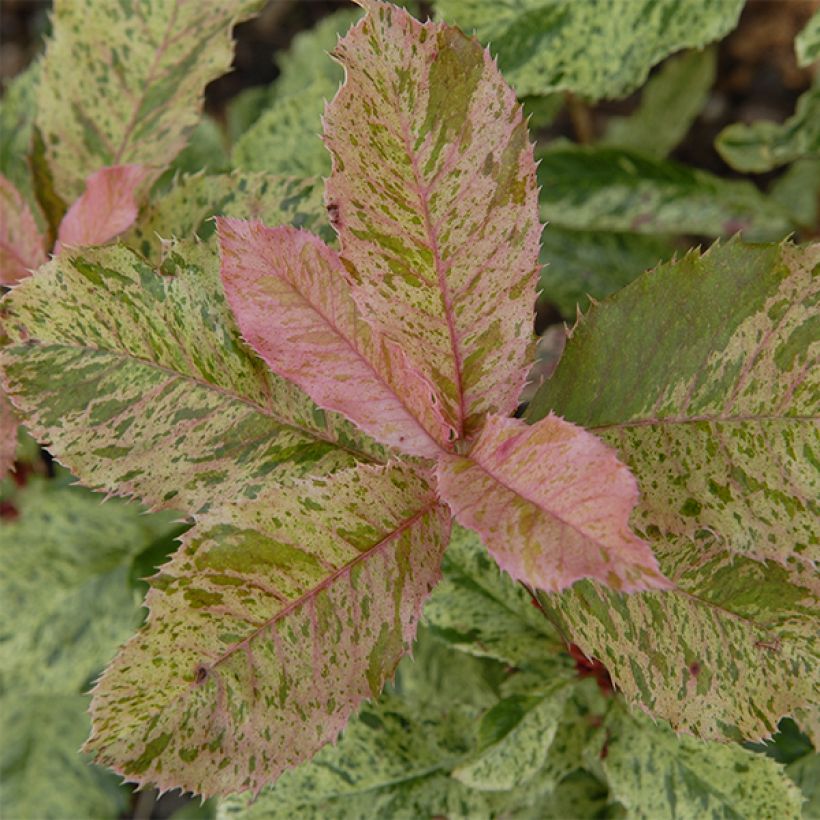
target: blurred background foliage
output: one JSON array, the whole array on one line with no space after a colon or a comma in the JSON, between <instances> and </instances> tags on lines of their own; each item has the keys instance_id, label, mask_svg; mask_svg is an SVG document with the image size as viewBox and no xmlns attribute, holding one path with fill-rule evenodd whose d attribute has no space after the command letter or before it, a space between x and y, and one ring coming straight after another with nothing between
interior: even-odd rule
<instances>
[{"instance_id":1,"label":"blurred background foliage","mask_svg":"<svg viewBox=\"0 0 820 820\"><path fill-rule=\"evenodd\" d=\"M563 323L647 270L691 247L741 232L747 240L773 241L792 235L801 241L817 238L820 185L820 21L817 0L729 0L678 4L660 26L638 0L614 0L604 13L596 2L469 0L404 3L421 17L439 15L488 41L528 112L539 159L544 266L535 328L541 335L531 391L550 373L562 350ZM549 675L531 660L523 676L508 677L513 658L456 653L446 626L449 594L466 571L450 561L445 588L430 606L432 629L424 635L413 662L403 664L395 689L355 720L341 745L324 752L256 805L233 799L219 809L221 817L316 816L412 816L434 804L451 813L477 817L510 810L518 816L636 816L628 808L632 784L617 755L640 755L639 744L624 748L636 731L606 685L606 672L566 652L549 628L540 635ZM118 778L87 763L77 751L88 731L87 693L96 676L143 618L144 579L171 554L187 524L172 514L149 515L132 503L111 499L102 504L21 431L14 474L0 483L0 596L4 609L0 643L1 803L3 818L210 818L218 809L174 794L132 793ZM170 189L178 174L262 171L304 178L329 174L330 161L320 139L322 110L343 76L327 53L360 12L344 1L272 0L257 17L236 27L235 70L207 86L204 117L187 147L157 184ZM26 165L37 63L50 27L48 1L5 0L0 7L0 171L26 193L29 177ZM820 817L820 769L807 737L787 718L769 744L746 744L749 750L783 765L806 799L805 817ZM492 762L504 743L519 744L527 733L559 735L524 780ZM355 782L366 769L366 787L348 791L315 775L321 766ZM515 688L529 675L567 682L561 693ZM662 749L664 729L644 720L642 734ZM524 644L533 636L519 622L504 639ZM435 707L427 723L416 727L418 702ZM504 801L486 786L489 771L498 779ZM417 784L398 793L392 786L398 781Z\"/></svg>"}]
</instances>

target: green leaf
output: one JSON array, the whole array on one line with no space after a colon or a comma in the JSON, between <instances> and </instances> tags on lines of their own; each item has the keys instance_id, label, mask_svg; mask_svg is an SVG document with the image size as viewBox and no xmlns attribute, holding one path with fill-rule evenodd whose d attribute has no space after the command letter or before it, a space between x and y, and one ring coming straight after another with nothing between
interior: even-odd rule
<instances>
[{"instance_id":1,"label":"green leaf","mask_svg":"<svg viewBox=\"0 0 820 820\"><path fill-rule=\"evenodd\" d=\"M35 111L35 97L40 75L40 63L36 60L24 71L13 79L7 86L0 102L0 174L10 180L25 197L30 206L35 205L31 174L27 159L31 146L32 128Z\"/></svg>"},{"instance_id":2,"label":"green leaf","mask_svg":"<svg viewBox=\"0 0 820 820\"><path fill-rule=\"evenodd\" d=\"M717 3L706 0L688 0L684 3L668 0L645 3L623 0L604 2L578 2L574 0L522 0L500 3L490 0L435 0L435 7L441 18L468 31L474 30L481 41L492 46L502 71L520 95L543 94L554 91L569 91L594 99L623 97L641 85L654 64L680 49L700 47L725 35L736 25L744 0L723 0Z\"/></svg>"},{"instance_id":3,"label":"green leaf","mask_svg":"<svg viewBox=\"0 0 820 820\"><path fill-rule=\"evenodd\" d=\"M475 533L456 525L443 564L444 580L437 586L425 607L425 618L433 635L460 650L481 657L490 657L512 666L517 666L536 661L557 651L563 645L541 611L534 605L531 595L500 570Z\"/></svg>"},{"instance_id":4,"label":"green leaf","mask_svg":"<svg viewBox=\"0 0 820 820\"><path fill-rule=\"evenodd\" d=\"M803 797L806 801L803 806L802 813L803 818L811 818L820 817L820 755L811 753L786 766L786 772L802 792Z\"/></svg>"},{"instance_id":5,"label":"green leaf","mask_svg":"<svg viewBox=\"0 0 820 820\"><path fill-rule=\"evenodd\" d=\"M817 594L812 564L817 560L817 373L812 364L817 341L817 268L820 246L799 249L786 244L751 248L735 241L657 268L589 312L574 329L556 373L537 393L527 415L535 420L553 411L594 431L615 446L640 481L642 498L632 522L652 543L664 571L678 586L674 592L623 597L586 582L547 601L587 656L601 658L625 695L680 728L708 737L759 737L772 733L781 715L818 705Z\"/></svg>"},{"instance_id":6,"label":"green leaf","mask_svg":"<svg viewBox=\"0 0 820 820\"><path fill-rule=\"evenodd\" d=\"M692 51L670 58L643 88L639 107L631 115L610 118L602 143L628 149L659 159L666 157L682 140L705 104L716 73L716 52L713 48L702 51Z\"/></svg>"},{"instance_id":7,"label":"green leaf","mask_svg":"<svg viewBox=\"0 0 820 820\"><path fill-rule=\"evenodd\" d=\"M199 121L203 89L209 81L229 70L232 57L230 29L237 20L254 12L262 4L257 0L231 0L219 3L184 3L179 0L158 0L147 9L133 0L83 0L58 4L52 17L53 33L45 54L37 97L37 126L42 130L48 163L53 173L57 192L69 202L81 194L86 176L104 166L135 163L162 169L180 152ZM66 77L83 77L83 83L67 83Z\"/></svg>"},{"instance_id":8,"label":"green leaf","mask_svg":"<svg viewBox=\"0 0 820 820\"><path fill-rule=\"evenodd\" d=\"M769 191L771 198L779 203L791 213L793 221L810 235L817 225L820 206L820 158L800 160L792 164L774 183Z\"/></svg>"},{"instance_id":9,"label":"green leaf","mask_svg":"<svg viewBox=\"0 0 820 820\"><path fill-rule=\"evenodd\" d=\"M54 488L51 483L33 480L7 500L17 510L17 517L0 523L0 593L6 612L0 632L0 691L16 690L27 694L79 694L90 678L102 669L117 648L141 622L138 600L129 583L129 571L132 558L171 527L170 515L146 516L139 507L114 500L102 505L102 498L79 488Z\"/></svg>"},{"instance_id":10,"label":"green leaf","mask_svg":"<svg viewBox=\"0 0 820 820\"><path fill-rule=\"evenodd\" d=\"M817 60L820 56L820 10L817 10L807 24L796 37L795 42L795 49L799 65L803 67L809 66Z\"/></svg>"},{"instance_id":11,"label":"green leaf","mask_svg":"<svg viewBox=\"0 0 820 820\"><path fill-rule=\"evenodd\" d=\"M18 691L0 697L0 720L3 742L0 746L0 797L4 817L20 820L64 820L69 816L91 820L111 820L122 815L126 808L126 794L111 774L92 766L77 751L88 732L87 697L80 695L44 695Z\"/></svg>"},{"instance_id":12,"label":"green leaf","mask_svg":"<svg viewBox=\"0 0 820 820\"><path fill-rule=\"evenodd\" d=\"M230 160L228 154L225 135L220 125L214 118L204 114L191 134L188 144L176 157L167 172L180 172L190 174L204 171L209 174L228 172L230 168Z\"/></svg>"},{"instance_id":13,"label":"green leaf","mask_svg":"<svg viewBox=\"0 0 820 820\"><path fill-rule=\"evenodd\" d=\"M180 787L206 796L260 789L334 739L363 699L377 696L413 640L423 601L437 580L450 519L431 489L413 472L397 467L360 467L296 484L286 496L275 488L254 502L224 506L200 517L174 558L153 578L146 603L151 613L146 625L123 649L95 686L92 707L93 731L87 745L100 762L139 783L154 783L161 789Z\"/></svg>"},{"instance_id":14,"label":"green leaf","mask_svg":"<svg viewBox=\"0 0 820 820\"><path fill-rule=\"evenodd\" d=\"M136 496L153 508L170 507L193 513L212 504L215 496L238 499L255 497L265 485L350 465L356 458L381 460L383 452L341 419L319 411L298 389L276 377L246 351L222 295L216 254L205 245L180 244L169 251L160 276L137 255L120 246L84 250L80 256L61 255L19 286L5 300L13 344L1 353L7 392L39 439L88 486Z\"/></svg>"},{"instance_id":15,"label":"green leaf","mask_svg":"<svg viewBox=\"0 0 820 820\"><path fill-rule=\"evenodd\" d=\"M308 229L328 240L336 237L328 223L322 197L322 183L317 179L304 180L238 171L230 174L178 177L170 190L154 196L133 228L120 239L150 260L161 261L168 240L174 237L207 239L214 235L215 223L212 218L216 216L252 217L271 225L287 224Z\"/></svg>"},{"instance_id":16,"label":"green leaf","mask_svg":"<svg viewBox=\"0 0 820 820\"><path fill-rule=\"evenodd\" d=\"M794 226L787 210L764 196L750 182L722 179L711 174L666 160L657 160L628 151L610 147L587 147L564 143L559 143L541 150L538 178L542 187L540 198L542 219L554 225L577 230L620 231L647 234L672 234L689 233L710 236L731 235L741 230L747 239L761 240L782 238Z\"/></svg>"},{"instance_id":17,"label":"green leaf","mask_svg":"<svg viewBox=\"0 0 820 820\"><path fill-rule=\"evenodd\" d=\"M541 260L543 267L540 276L540 298L556 307L564 318L575 320L578 310L586 310L590 303L589 297L599 300L627 285L641 273L672 255L673 245L668 237L618 232L572 230L549 224L542 234Z\"/></svg>"},{"instance_id":18,"label":"green leaf","mask_svg":"<svg viewBox=\"0 0 820 820\"><path fill-rule=\"evenodd\" d=\"M614 798L626 807L628 818L676 818L696 820L707 816L800 818L801 794L785 774L782 767L766 756L755 754L733 744L704 743L686 735L678 735L639 712L630 715L623 709L611 711L607 726L609 734L600 752L601 763Z\"/></svg>"},{"instance_id":19,"label":"green leaf","mask_svg":"<svg viewBox=\"0 0 820 820\"><path fill-rule=\"evenodd\" d=\"M724 128L715 139L715 147L726 162L737 170L749 173L763 173L784 164L806 158L820 158L820 81L798 98L795 114L782 124L766 121L758 121L751 124L735 123Z\"/></svg>"}]
</instances>

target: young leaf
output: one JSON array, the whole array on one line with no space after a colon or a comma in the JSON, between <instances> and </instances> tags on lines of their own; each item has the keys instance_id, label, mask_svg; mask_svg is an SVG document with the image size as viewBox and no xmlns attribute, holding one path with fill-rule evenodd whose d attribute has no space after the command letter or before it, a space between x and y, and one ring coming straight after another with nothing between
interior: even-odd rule
<instances>
[{"instance_id":1,"label":"young leaf","mask_svg":"<svg viewBox=\"0 0 820 820\"><path fill-rule=\"evenodd\" d=\"M123 243L139 251L144 257L161 263L163 252L169 245L168 240L174 237L208 239L215 233L215 223L211 217L221 215L257 219L266 224L278 225L285 224L309 229L328 241L336 237L328 223L320 180L273 176L265 173L249 174L238 171L230 174L180 177L169 190L154 198L143 210L137 223L120 239Z\"/></svg>"},{"instance_id":2,"label":"young leaf","mask_svg":"<svg viewBox=\"0 0 820 820\"><path fill-rule=\"evenodd\" d=\"M131 226L137 217L138 209L138 191L144 187L144 183L152 174L151 170L138 165L125 165L103 168L88 177L84 192L71 206L60 224L55 252L59 253L63 245L75 246L103 244L111 240Z\"/></svg>"},{"instance_id":3,"label":"young leaf","mask_svg":"<svg viewBox=\"0 0 820 820\"><path fill-rule=\"evenodd\" d=\"M634 535L629 527L629 517L639 497L635 479L607 445L583 429L551 415L530 427L519 420L490 416L468 456L444 455L438 465L439 490L460 523L477 531L500 567L513 577L544 590L558 591L585 577L593 577L616 589L631 591L668 586L647 543Z\"/></svg>"},{"instance_id":4,"label":"young leaf","mask_svg":"<svg viewBox=\"0 0 820 820\"><path fill-rule=\"evenodd\" d=\"M206 795L259 789L334 739L363 698L377 695L412 642L423 602L438 578L440 560L448 535L449 517L421 478L401 468L362 467L295 484L289 496L273 491L254 502L224 507L200 518L174 558L151 581L149 622L124 648L95 687L92 708L94 728L87 746L98 760L138 783L155 782L161 789L179 787Z\"/></svg>"},{"instance_id":5,"label":"young leaf","mask_svg":"<svg viewBox=\"0 0 820 820\"><path fill-rule=\"evenodd\" d=\"M579 230L620 231L647 234L672 234L689 233L710 236L732 235L742 230L745 238L757 241L782 238L794 227L789 212L777 203L766 197L749 181L723 179L669 160L658 160L629 151L606 146L590 147L559 143L545 148L539 155L538 179L542 188L540 198L542 219L560 227Z\"/></svg>"},{"instance_id":6,"label":"young leaf","mask_svg":"<svg viewBox=\"0 0 820 820\"><path fill-rule=\"evenodd\" d=\"M755 754L733 744L704 743L686 735L677 735L638 712L632 715L619 708L611 712L607 725L609 735L600 753L601 762L613 796L626 808L629 817L651 820L660 817L698 818L708 816L800 818L801 794L779 765L764 755Z\"/></svg>"},{"instance_id":7,"label":"young leaf","mask_svg":"<svg viewBox=\"0 0 820 820\"><path fill-rule=\"evenodd\" d=\"M82 0L57 4L52 19L54 32L47 48L38 89L36 123L43 136L48 164L53 172L56 191L68 202L81 195L86 177L101 167L134 163L161 169L184 147L199 118L204 85L230 68L232 53L229 31L238 18L252 14L261 4L260 0L228 0L218 3L186 3L181 0L158 0L148 8L132 0ZM67 82L67 77L82 77L84 82Z\"/></svg>"},{"instance_id":8,"label":"young leaf","mask_svg":"<svg viewBox=\"0 0 820 820\"><path fill-rule=\"evenodd\" d=\"M526 0L500 4L491 0L435 0L436 10L442 18L468 31L475 30L481 41L490 44L497 54L500 67L520 95L568 91L594 99L624 97L643 83L653 65L669 55L684 48L700 47L725 36L736 24L745 0L688 0L684 4L673 0L661 0L650 4L624 0L611 0L603 6L597 3L572 0Z\"/></svg>"},{"instance_id":9,"label":"young leaf","mask_svg":"<svg viewBox=\"0 0 820 820\"><path fill-rule=\"evenodd\" d=\"M339 42L335 54L346 70L346 81L325 113L325 140L335 161L326 188L328 211L340 237L343 261L356 285L355 297L363 312L398 342L435 387L445 417L460 438L476 434L486 412L508 413L514 407L527 370L536 277L539 233L533 156L520 106L487 51L456 29L442 24L419 23L403 10L375 0L361 0L369 14Z\"/></svg>"},{"instance_id":10,"label":"young leaf","mask_svg":"<svg viewBox=\"0 0 820 820\"><path fill-rule=\"evenodd\" d=\"M786 245L753 247L734 242L660 266L590 312L576 325L555 375L539 390L527 414L534 420L554 411L593 430L615 446L637 477L644 494L632 522L650 540L666 572L678 589L660 596L648 594L624 598L588 583L548 600L586 655L602 659L621 691L678 727L708 737L759 737L773 731L781 715L817 704L816 611L817 512L816 427L817 265L820 245L801 249Z\"/></svg>"},{"instance_id":11,"label":"young leaf","mask_svg":"<svg viewBox=\"0 0 820 820\"><path fill-rule=\"evenodd\" d=\"M16 688L30 693L75 694L81 692L89 679L107 663L117 646L141 623L138 602L129 584L129 567L133 557L166 531L171 522L169 516L146 516L139 507L114 500L104 505L101 498L78 488L55 488L32 481L10 498L18 517L0 522L0 594L7 612L0 634L0 692Z\"/></svg>"},{"instance_id":12,"label":"young leaf","mask_svg":"<svg viewBox=\"0 0 820 820\"><path fill-rule=\"evenodd\" d=\"M716 75L717 55L714 48L701 51L694 50L671 58L664 63L659 72L648 81L642 90L640 106L630 115L610 118L602 142L661 159L665 157L680 143L703 108Z\"/></svg>"},{"instance_id":13,"label":"young leaf","mask_svg":"<svg viewBox=\"0 0 820 820\"><path fill-rule=\"evenodd\" d=\"M258 222L218 219L223 286L244 337L275 373L296 383L322 408L340 412L378 440L409 454L435 458L448 440L450 431L431 399L432 389L395 343L370 326L360 314L351 295L344 268L336 253L312 234L287 227L267 228Z\"/></svg>"},{"instance_id":14,"label":"young leaf","mask_svg":"<svg viewBox=\"0 0 820 820\"><path fill-rule=\"evenodd\" d=\"M323 414L298 389L275 377L246 351L220 289L217 255L206 246L178 244L169 252L160 276L137 255L119 246L64 254L18 286L3 302L10 315L7 325L14 344L0 353L8 395L21 411L33 432L88 486L136 496L154 508L169 507L192 512L213 503L215 493L230 498L254 497L265 484L351 465L356 458L381 460L384 452L339 418Z\"/></svg>"},{"instance_id":15,"label":"young leaf","mask_svg":"<svg viewBox=\"0 0 820 820\"><path fill-rule=\"evenodd\" d=\"M9 180L0 175L0 284L11 285L28 275L46 261L45 238L41 233L30 209L20 193Z\"/></svg>"}]
</instances>

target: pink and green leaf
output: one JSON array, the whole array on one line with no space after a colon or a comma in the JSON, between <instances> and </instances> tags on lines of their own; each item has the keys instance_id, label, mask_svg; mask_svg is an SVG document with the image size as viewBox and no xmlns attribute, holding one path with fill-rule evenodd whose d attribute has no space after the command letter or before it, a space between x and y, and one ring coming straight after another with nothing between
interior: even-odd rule
<instances>
[{"instance_id":1,"label":"pink and green leaf","mask_svg":"<svg viewBox=\"0 0 820 820\"><path fill-rule=\"evenodd\" d=\"M55 252L59 252L63 245L83 246L104 244L125 231L133 224L138 215L141 196L154 173L152 169L138 165L123 165L102 168L88 177L84 192L69 208L59 227Z\"/></svg>"},{"instance_id":2,"label":"pink and green leaf","mask_svg":"<svg viewBox=\"0 0 820 820\"><path fill-rule=\"evenodd\" d=\"M412 642L423 603L439 576L440 560L449 535L449 516L423 478L401 467L361 467L296 484L291 495L269 494L249 504L228 506L201 518L176 555L152 580L147 602L150 612L147 624L124 648L97 684L92 705L93 733L86 747L99 761L138 783L154 783L162 789L180 787L206 796L261 789L285 770L311 757L324 743L334 740L362 699L377 695Z\"/></svg>"},{"instance_id":3,"label":"pink and green leaf","mask_svg":"<svg viewBox=\"0 0 820 820\"><path fill-rule=\"evenodd\" d=\"M491 416L468 456L445 455L438 464L439 490L460 523L477 531L500 566L514 578L546 591L558 591L583 578L596 578L611 587L625 591L669 587L648 544L630 531L629 517L638 500L638 485L626 466L617 459L615 452L592 434L556 416L549 416L531 427L520 420Z\"/></svg>"},{"instance_id":4,"label":"pink and green leaf","mask_svg":"<svg viewBox=\"0 0 820 820\"><path fill-rule=\"evenodd\" d=\"M342 259L356 285L355 297L364 314L392 335L434 386L446 419L461 439L476 434L487 412L508 413L514 408L526 374L530 345L540 229L533 153L519 104L488 52L457 29L443 24L419 23L404 10L376 0L360 0L368 13L339 43L334 54L346 70L346 81L324 115L325 141L333 157L333 172L325 187L328 210L340 237Z\"/></svg>"},{"instance_id":5,"label":"pink and green leaf","mask_svg":"<svg viewBox=\"0 0 820 820\"><path fill-rule=\"evenodd\" d=\"M0 174L0 284L11 285L28 275L47 260L45 240L25 199L10 181Z\"/></svg>"},{"instance_id":6,"label":"pink and green leaf","mask_svg":"<svg viewBox=\"0 0 820 820\"><path fill-rule=\"evenodd\" d=\"M296 383L322 408L340 412L378 440L412 455L435 457L448 440L450 430L437 411L432 388L394 341L373 328L358 311L337 253L312 234L289 227L267 228L259 223L220 218L218 223L222 260L222 278L225 292L244 337L275 373Z\"/></svg>"}]
</instances>

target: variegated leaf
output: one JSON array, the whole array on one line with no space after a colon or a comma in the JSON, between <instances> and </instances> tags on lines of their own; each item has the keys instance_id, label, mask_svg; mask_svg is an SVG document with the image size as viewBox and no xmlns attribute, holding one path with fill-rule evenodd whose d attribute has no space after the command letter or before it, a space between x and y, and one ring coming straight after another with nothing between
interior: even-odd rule
<instances>
[{"instance_id":1,"label":"variegated leaf","mask_svg":"<svg viewBox=\"0 0 820 820\"><path fill-rule=\"evenodd\" d=\"M640 714L630 715L622 708L612 710L606 724L608 731L602 742L598 755L614 798L625 807L629 818L699 820L704 817L773 818L796 820L801 817L802 796L780 765L764 755L756 754L733 744L706 743L687 736L677 736L667 728Z\"/></svg>"},{"instance_id":2,"label":"variegated leaf","mask_svg":"<svg viewBox=\"0 0 820 820\"><path fill-rule=\"evenodd\" d=\"M301 179L237 171L230 174L208 175L200 174L179 178L171 188L156 196L143 210L137 223L122 238L122 242L138 251L146 258L160 262L171 238L210 238L215 230L214 216L221 215L257 219L269 225L287 224L312 230L328 242L336 238L326 219L321 181L317 179Z\"/></svg>"},{"instance_id":3,"label":"variegated leaf","mask_svg":"<svg viewBox=\"0 0 820 820\"><path fill-rule=\"evenodd\" d=\"M328 210L341 239L342 258L356 285L355 298L366 315L394 337L434 385L446 418L461 439L476 434L486 412L508 413L514 407L527 370L540 233L533 155L521 109L487 51L453 27L431 23L421 24L400 8L374 0L360 0L369 13L340 42L334 53L346 69L346 81L325 114L325 139L335 162L326 190Z\"/></svg>"},{"instance_id":4,"label":"variegated leaf","mask_svg":"<svg viewBox=\"0 0 820 820\"><path fill-rule=\"evenodd\" d=\"M592 429L616 447L639 480L643 495L632 519L637 530L650 540L665 572L678 586L674 592L623 597L588 583L547 601L586 654L603 660L622 692L678 727L708 737L762 736L771 733L782 715L820 706L817 646L818 583L814 567L820 553L817 536L818 452L817 316L819 247L747 246L734 242L659 267L588 313L574 329L559 368L534 399L528 415L534 420L554 411Z\"/></svg>"},{"instance_id":5,"label":"variegated leaf","mask_svg":"<svg viewBox=\"0 0 820 820\"><path fill-rule=\"evenodd\" d=\"M145 184L152 174L150 169L137 165L124 165L103 168L88 177L84 192L69 208L59 227L55 252L59 252L63 245L98 245L108 242L130 227L136 219L139 207L138 203L145 188Z\"/></svg>"},{"instance_id":6,"label":"variegated leaf","mask_svg":"<svg viewBox=\"0 0 820 820\"><path fill-rule=\"evenodd\" d=\"M795 39L795 50L799 65L806 67L810 65L820 58L820 10L817 10Z\"/></svg>"},{"instance_id":7,"label":"variegated leaf","mask_svg":"<svg viewBox=\"0 0 820 820\"><path fill-rule=\"evenodd\" d=\"M23 278L46 261L45 237L41 234L30 208L14 185L4 177L0 175L0 284L11 285Z\"/></svg>"},{"instance_id":8,"label":"variegated leaf","mask_svg":"<svg viewBox=\"0 0 820 820\"><path fill-rule=\"evenodd\" d=\"M233 23L258 9L261 0L230 0L218 3L192 3L181 0L158 0L149 6L135 0L65 0L57 3L52 20L53 32L43 63L37 97L37 125L42 134L57 193L69 202L81 195L86 177L101 167L135 163L162 170L184 146L199 117L204 86L229 69L232 56L230 30Z\"/></svg>"},{"instance_id":9,"label":"variegated leaf","mask_svg":"<svg viewBox=\"0 0 820 820\"><path fill-rule=\"evenodd\" d=\"M358 312L338 254L312 234L289 227L267 228L259 222L218 219L222 278L225 292L244 338L279 376L289 379L305 390L320 407L342 413L375 439L412 455L435 458L452 433L434 403L435 393L397 344L372 327Z\"/></svg>"},{"instance_id":10,"label":"variegated leaf","mask_svg":"<svg viewBox=\"0 0 820 820\"><path fill-rule=\"evenodd\" d=\"M21 193L29 204L35 204L32 185L32 170L27 160L31 145L33 122L36 111L35 96L40 74L40 62L36 59L25 70L6 83L0 103L0 173L8 179Z\"/></svg>"},{"instance_id":11,"label":"variegated leaf","mask_svg":"<svg viewBox=\"0 0 820 820\"><path fill-rule=\"evenodd\" d=\"M92 707L93 733L86 747L103 763L131 780L208 795L259 789L334 739L363 697L376 696L412 643L423 601L438 578L440 560L448 536L449 516L420 476L401 467L360 467L296 484L288 495L270 491L254 502L224 507L200 518L175 557L152 580L147 602L151 614L145 627L126 645L95 687Z\"/></svg>"},{"instance_id":12,"label":"variegated leaf","mask_svg":"<svg viewBox=\"0 0 820 820\"><path fill-rule=\"evenodd\" d=\"M14 344L1 354L7 392L34 433L89 486L138 497L154 508L170 507L192 512L212 504L215 496L234 498L254 497L265 484L351 465L356 458L381 460L383 451L339 418L324 414L293 386L275 377L244 348L220 287L217 255L205 245L180 244L170 251L159 274L137 255L120 246L85 250L60 256L16 288L3 302L10 315L7 328Z\"/></svg>"},{"instance_id":13,"label":"variegated leaf","mask_svg":"<svg viewBox=\"0 0 820 820\"><path fill-rule=\"evenodd\" d=\"M639 497L635 479L607 445L583 429L551 415L530 427L519 420L490 416L475 445L466 456L444 455L438 465L439 490L460 523L477 531L498 564L514 578L544 590L558 591L583 578L593 577L614 588L627 592L668 586L647 543L631 532L628 519Z\"/></svg>"},{"instance_id":14,"label":"variegated leaf","mask_svg":"<svg viewBox=\"0 0 820 820\"><path fill-rule=\"evenodd\" d=\"M13 408L4 394L0 390L0 481L5 477L14 464L17 446L18 434L18 422Z\"/></svg>"}]
</instances>

